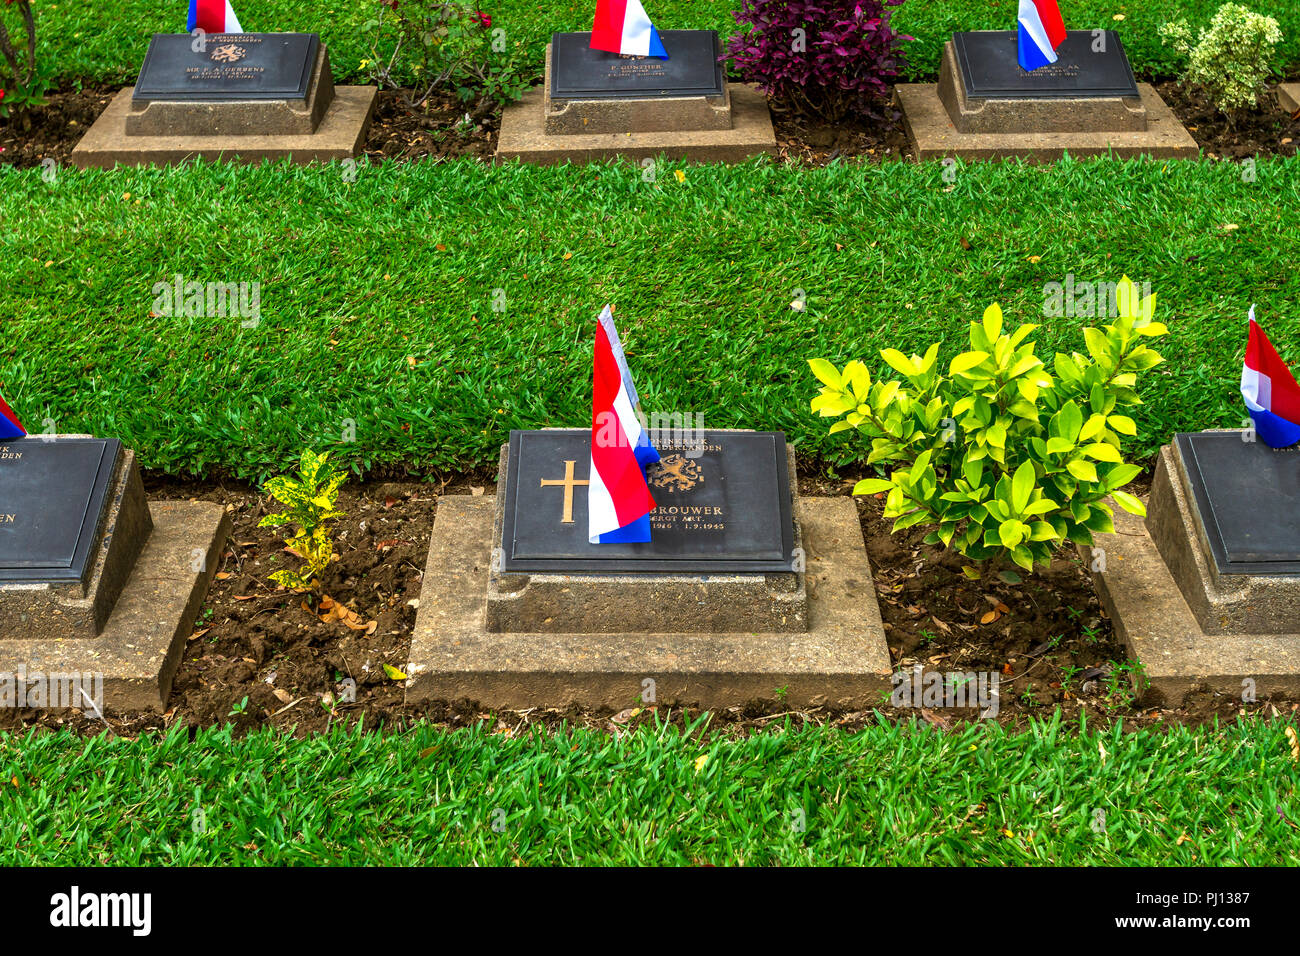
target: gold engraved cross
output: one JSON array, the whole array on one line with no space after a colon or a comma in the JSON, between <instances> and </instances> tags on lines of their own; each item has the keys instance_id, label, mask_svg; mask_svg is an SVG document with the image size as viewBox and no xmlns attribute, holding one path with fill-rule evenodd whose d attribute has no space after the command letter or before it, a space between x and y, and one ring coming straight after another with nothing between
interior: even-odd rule
<instances>
[{"instance_id":1,"label":"gold engraved cross","mask_svg":"<svg viewBox=\"0 0 1300 956\"><path fill-rule=\"evenodd\" d=\"M561 479L541 479L539 484L543 487L550 486L563 486L565 490L562 518L562 523L573 523L573 493L576 486L589 484L589 480L577 480L574 475L576 460L565 460L565 477Z\"/></svg>"}]
</instances>

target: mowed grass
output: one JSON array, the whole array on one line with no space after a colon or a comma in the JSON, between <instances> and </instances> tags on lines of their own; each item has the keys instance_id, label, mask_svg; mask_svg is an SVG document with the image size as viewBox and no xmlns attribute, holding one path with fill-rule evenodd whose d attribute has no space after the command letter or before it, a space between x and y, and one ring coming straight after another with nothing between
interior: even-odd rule
<instances>
[{"instance_id":1,"label":"mowed grass","mask_svg":"<svg viewBox=\"0 0 1300 956\"><path fill-rule=\"evenodd\" d=\"M184 32L186 4L170 0L117 0L110 5L61 0L36 6L42 46L61 79L128 82L136 75L152 33ZM1112 29L1118 32L1136 70L1143 75L1169 74L1179 67L1178 58L1158 37L1158 26L1167 21L1185 17L1196 28L1206 25L1221 0L1059 0L1062 14L1068 29ZM260 0L236 9L243 28L256 31L307 31L320 33L330 49L334 72L340 79L355 79L362 74L361 63L375 54L360 26L375 16L377 0ZM895 30L916 38L907 45L908 77L926 77L937 73L944 43L955 30L1015 29L1016 0L908 0L892 13ZM503 29L507 44L524 49L541 75L542 51L553 32L590 30L593 0L480 0L481 9L492 17L492 27ZM715 29L724 39L738 30L732 15L740 0L653 0L646 8L659 29ZM1278 49L1282 66L1300 61L1300 6L1288 0L1248 0L1248 8L1278 18L1284 37Z\"/></svg>"},{"instance_id":2,"label":"mowed grass","mask_svg":"<svg viewBox=\"0 0 1300 956\"><path fill-rule=\"evenodd\" d=\"M133 741L56 734L0 735L1 802L8 834L0 853L2 865L403 864L909 864L1296 865L1300 860L1295 764L1282 722L1249 721L1218 732L1175 727L1163 732L1069 734L1052 721L1011 736L989 724L941 734L926 726L877 724L859 733L778 725L760 736L704 741L701 730L643 726L622 740L584 730L512 737L491 733L486 724L452 733L425 725L400 734L336 731L300 741L269 731L235 741L221 728Z\"/></svg>"},{"instance_id":3,"label":"mowed grass","mask_svg":"<svg viewBox=\"0 0 1300 956\"><path fill-rule=\"evenodd\" d=\"M1135 455L1153 451L1175 431L1241 424L1238 381L1250 302L1284 356L1300 360L1300 231L1300 160L1262 160L1251 183L1237 163L1070 161L1039 168L1000 163L959 166L950 185L938 164L838 165L814 171L771 164L661 166L654 184L626 165L546 168L461 161L365 167L351 184L339 166L205 166L84 173L64 171L48 184L37 170L0 173L0 316L0 389L31 429L119 435L152 467L182 474L224 469L251 478L280 470L307 446L330 449L352 466L462 469L492 464L509 429L580 425L589 419L593 319L604 302L613 302L647 411L704 415L706 426L783 429L808 453L833 461L861 451L806 411L816 387L804 359L862 357L878 370L881 347L918 351L941 339L946 357L963 348L968 324L996 299L1012 321L1040 321L1040 353L1082 348L1083 317L1043 317L1045 283L1115 281L1122 273L1151 284L1172 334L1157 343L1170 361L1145 378ZM260 282L260 325L244 329L239 317L154 317L154 285L177 276L202 282ZM808 308L790 308L800 289Z\"/></svg>"}]
</instances>

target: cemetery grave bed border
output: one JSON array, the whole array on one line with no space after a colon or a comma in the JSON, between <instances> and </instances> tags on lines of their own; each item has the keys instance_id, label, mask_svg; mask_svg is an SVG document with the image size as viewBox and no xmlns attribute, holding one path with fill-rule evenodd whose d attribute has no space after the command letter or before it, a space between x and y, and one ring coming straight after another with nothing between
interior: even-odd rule
<instances>
[{"instance_id":1,"label":"cemetery grave bed border","mask_svg":"<svg viewBox=\"0 0 1300 956\"><path fill-rule=\"evenodd\" d=\"M454 728L488 718L489 712L475 701L445 700L407 705L402 684L384 673L385 665L401 670L406 664L421 588L421 577L439 494L491 494L492 475L482 472L444 477L433 483L376 482L347 484L339 504L345 516L336 523L338 560L324 576L324 592L358 614L355 629L336 621L322 622L300 596L275 588L266 577L286 564L281 532L256 527L270 502L242 483L187 482L151 475L150 496L217 501L231 510L234 528L188 644L165 713L108 711L108 724L116 733L129 735L179 725L195 729L229 724L238 735L266 726L304 736L356 721L367 729L403 727L423 718ZM1033 719L1057 712L1066 727L1118 723L1134 727L1231 721L1248 714L1295 713L1300 703L1267 694L1249 705L1206 691L1175 701L1130 692L1131 667L1099 607L1091 580L1072 551L1062 551L1051 568L1016 585L964 580L960 558L920 544L920 530L891 536L878 499L857 499L894 670L909 673L917 666L945 673L998 673L1001 686L997 724L1021 730ZM983 721L976 707L899 707L884 698L870 709L850 710L832 705L799 711L803 719L851 730L871 726L879 717L900 722L917 717L945 730ZM0 711L0 729L73 729L88 736L104 731L104 722L94 714ZM564 709L544 709L500 718L550 728L564 721L607 731L624 722L607 709L572 705ZM776 687L765 698L717 712L714 721L736 732L759 731L787 710ZM845 495L855 479L802 478L801 495ZM698 707L665 707L682 727ZM355 702L338 699L345 679L355 680ZM804 475L821 473L813 464L803 463ZM360 630L373 619L374 633Z\"/></svg>"},{"instance_id":2,"label":"cemetery grave bed border","mask_svg":"<svg viewBox=\"0 0 1300 956\"><path fill-rule=\"evenodd\" d=\"M379 93L375 114L363 150L370 161L442 161L469 156L485 162L493 160L501 114L497 109L462 133L458 127L466 111L451 95L435 100L419 111L409 108L401 100L404 91L386 90ZM1209 159L1236 159L1295 155L1300 148L1300 118L1289 117L1276 103L1272 90L1262 96L1259 108L1244 112L1234 124L1210 105L1201 91L1189 90L1169 78L1155 78L1157 90ZM877 119L828 124L802 117L771 103L778 159L812 166L853 159L875 162L914 157L897 108L883 104ZM35 167L48 157L65 166L75 146L110 101L116 89L99 86L52 94L49 105L34 111L30 131L0 124L0 166Z\"/></svg>"},{"instance_id":3,"label":"cemetery grave bed border","mask_svg":"<svg viewBox=\"0 0 1300 956\"><path fill-rule=\"evenodd\" d=\"M0 734L6 813L12 833L0 849L0 865L533 865L578 863L714 865L1296 865L1300 856L1290 719L1247 719L1230 728L1166 726L1134 733L1125 724L1073 733L1054 721L1037 721L1019 734L983 723L944 733L924 723L868 722L855 734L785 716L765 722L763 734L702 719L665 728L647 713L613 731L576 722L532 727L510 715L479 720L455 733L426 723L403 732L365 733L345 727L300 741L269 730L235 738L229 728L87 739L68 733ZM787 825L794 811L802 812L802 829ZM653 766L653 775L628 771Z\"/></svg>"}]
</instances>

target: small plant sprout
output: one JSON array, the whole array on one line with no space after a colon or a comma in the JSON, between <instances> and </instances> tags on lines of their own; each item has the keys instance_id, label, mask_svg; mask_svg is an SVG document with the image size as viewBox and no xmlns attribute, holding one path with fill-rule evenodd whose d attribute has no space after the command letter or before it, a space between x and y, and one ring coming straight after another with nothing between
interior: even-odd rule
<instances>
[{"instance_id":1,"label":"small plant sprout","mask_svg":"<svg viewBox=\"0 0 1300 956\"><path fill-rule=\"evenodd\" d=\"M265 491L286 507L286 511L266 516L259 523L259 527L276 527L294 523L298 529L287 541L288 550L306 563L300 569L275 571L270 577L273 582L296 591L320 591L320 576L334 557L333 541L326 523L342 515L335 508L339 488L347 474L329 462L328 453L318 455L309 450L304 450L297 479L281 476L266 482Z\"/></svg>"}]
</instances>

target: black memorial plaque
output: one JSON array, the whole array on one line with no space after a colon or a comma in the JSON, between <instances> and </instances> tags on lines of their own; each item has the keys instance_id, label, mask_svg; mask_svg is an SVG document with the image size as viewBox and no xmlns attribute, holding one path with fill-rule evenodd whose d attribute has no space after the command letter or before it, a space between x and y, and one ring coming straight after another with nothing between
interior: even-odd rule
<instances>
[{"instance_id":1,"label":"black memorial plaque","mask_svg":"<svg viewBox=\"0 0 1300 956\"><path fill-rule=\"evenodd\" d=\"M503 519L503 571L570 573L738 573L791 572L793 551L792 503L785 438L780 432L704 432L693 442L679 434L651 434L663 461L648 471L650 489L657 506L651 514L651 543L591 545L588 541L587 481L590 473L590 430L511 431Z\"/></svg>"},{"instance_id":2,"label":"black memorial plaque","mask_svg":"<svg viewBox=\"0 0 1300 956\"><path fill-rule=\"evenodd\" d=\"M1067 31L1067 37L1057 50L1058 60L1031 72L1021 69L1017 57L1017 33L1010 31L957 32L953 36L954 48L968 97L1000 99L1045 98L1139 97L1136 81L1117 33L1106 31L1094 39L1094 31Z\"/></svg>"},{"instance_id":3,"label":"black memorial plaque","mask_svg":"<svg viewBox=\"0 0 1300 956\"><path fill-rule=\"evenodd\" d=\"M724 92L724 75L719 59L719 43L716 31L664 31L660 35L669 59L624 55L590 49L590 33L555 33L552 38L550 96L557 99L612 99L702 96L721 96Z\"/></svg>"},{"instance_id":4,"label":"black memorial plaque","mask_svg":"<svg viewBox=\"0 0 1300 956\"><path fill-rule=\"evenodd\" d=\"M133 102L168 100L224 101L302 99L306 97L320 42L318 34L296 33L209 34L201 51L193 50L195 39L188 34L154 34L134 89Z\"/></svg>"},{"instance_id":5,"label":"black memorial plaque","mask_svg":"<svg viewBox=\"0 0 1300 956\"><path fill-rule=\"evenodd\" d=\"M1300 574L1300 449L1273 450L1261 442L1243 442L1242 432L1204 432L1176 434L1176 441L1188 473L1197 510L1201 516L1218 571L1230 574Z\"/></svg>"},{"instance_id":6,"label":"black memorial plaque","mask_svg":"<svg viewBox=\"0 0 1300 956\"><path fill-rule=\"evenodd\" d=\"M0 441L0 582L56 582L80 580L84 576L120 451L120 442L112 439L59 439L51 441L30 437L11 441Z\"/></svg>"}]
</instances>

